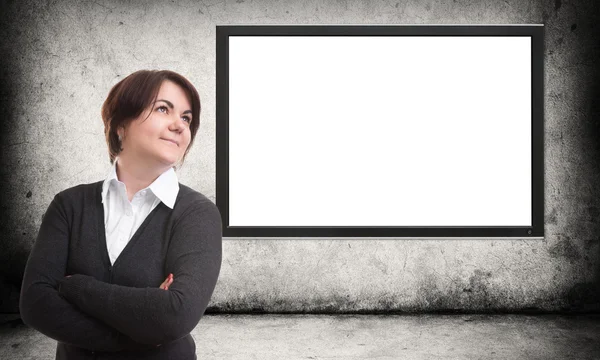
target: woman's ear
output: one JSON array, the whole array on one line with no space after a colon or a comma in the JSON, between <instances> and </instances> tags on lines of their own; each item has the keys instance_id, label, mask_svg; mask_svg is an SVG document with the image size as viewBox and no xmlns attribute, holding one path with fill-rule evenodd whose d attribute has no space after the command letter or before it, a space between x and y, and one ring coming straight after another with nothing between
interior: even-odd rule
<instances>
[{"instance_id":1,"label":"woman's ear","mask_svg":"<svg viewBox=\"0 0 600 360\"><path fill-rule=\"evenodd\" d=\"M125 134L124 128L123 127L119 127L117 130L118 143L120 152L121 151L123 151L123 142Z\"/></svg>"}]
</instances>

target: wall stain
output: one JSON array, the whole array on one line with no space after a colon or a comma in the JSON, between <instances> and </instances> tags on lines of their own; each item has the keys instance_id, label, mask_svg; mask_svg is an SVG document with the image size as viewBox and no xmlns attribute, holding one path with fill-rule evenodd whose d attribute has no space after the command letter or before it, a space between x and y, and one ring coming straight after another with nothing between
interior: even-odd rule
<instances>
[{"instance_id":1,"label":"wall stain","mask_svg":"<svg viewBox=\"0 0 600 360\"><path fill-rule=\"evenodd\" d=\"M581 311L585 312L592 311L598 311L600 308L600 288L596 282L587 282L583 283L578 283L567 290L564 297L569 307L561 309L564 311Z\"/></svg>"},{"instance_id":2,"label":"wall stain","mask_svg":"<svg viewBox=\"0 0 600 360\"><path fill-rule=\"evenodd\" d=\"M419 311L456 312L483 311L495 311L507 306L507 298L494 295L490 288L489 280L492 276L492 272L476 269L466 282L462 281L455 281L451 287L444 289L440 289L437 285L435 276L429 275L424 277L419 286L417 294L420 299L420 304L412 310Z\"/></svg>"},{"instance_id":3,"label":"wall stain","mask_svg":"<svg viewBox=\"0 0 600 360\"><path fill-rule=\"evenodd\" d=\"M469 285L462 291L468 293L469 297L469 301L485 308L490 308L495 301L491 297L489 290L489 280L492 276L492 272L485 272L475 268L473 275L469 279ZM501 299L498 303L502 303Z\"/></svg>"},{"instance_id":4,"label":"wall stain","mask_svg":"<svg viewBox=\"0 0 600 360\"><path fill-rule=\"evenodd\" d=\"M547 217L546 222L546 224L557 224L557 209L555 208L553 208L550 213Z\"/></svg>"},{"instance_id":5,"label":"wall stain","mask_svg":"<svg viewBox=\"0 0 600 360\"><path fill-rule=\"evenodd\" d=\"M592 221L593 222L598 221L600 214L600 209L596 206L589 206L587 209L588 217L588 221Z\"/></svg>"},{"instance_id":6,"label":"wall stain","mask_svg":"<svg viewBox=\"0 0 600 360\"><path fill-rule=\"evenodd\" d=\"M375 267L385 275L387 275L388 271L388 265L375 256L371 256L368 263Z\"/></svg>"},{"instance_id":7,"label":"wall stain","mask_svg":"<svg viewBox=\"0 0 600 360\"><path fill-rule=\"evenodd\" d=\"M600 236L596 238L588 239L584 240L584 250L587 252L591 250L594 246L598 246L598 245L600 242Z\"/></svg>"},{"instance_id":8,"label":"wall stain","mask_svg":"<svg viewBox=\"0 0 600 360\"><path fill-rule=\"evenodd\" d=\"M559 241L553 245L548 249L549 255L553 258L565 258L570 261L576 261L580 259L581 255L577 248L573 243L570 236L566 236L561 241L561 237L562 236L558 235Z\"/></svg>"}]
</instances>

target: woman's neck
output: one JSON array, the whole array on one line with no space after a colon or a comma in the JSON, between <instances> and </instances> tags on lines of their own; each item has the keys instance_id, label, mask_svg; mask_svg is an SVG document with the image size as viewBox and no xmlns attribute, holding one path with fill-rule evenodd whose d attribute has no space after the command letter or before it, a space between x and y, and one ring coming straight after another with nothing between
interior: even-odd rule
<instances>
[{"instance_id":1,"label":"woman's neck","mask_svg":"<svg viewBox=\"0 0 600 360\"><path fill-rule=\"evenodd\" d=\"M116 165L117 179L125 184L127 191L128 200L131 201L136 193L152 184L164 171L168 170L170 166L163 167L149 166L149 164L139 161L131 161L134 159L129 159L126 157L119 157Z\"/></svg>"}]
</instances>

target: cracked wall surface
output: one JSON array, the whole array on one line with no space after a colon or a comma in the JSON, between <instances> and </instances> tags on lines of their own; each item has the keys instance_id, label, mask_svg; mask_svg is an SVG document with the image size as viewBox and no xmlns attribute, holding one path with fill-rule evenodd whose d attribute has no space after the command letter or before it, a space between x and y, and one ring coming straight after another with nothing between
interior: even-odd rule
<instances>
[{"instance_id":1,"label":"cracked wall surface","mask_svg":"<svg viewBox=\"0 0 600 360\"><path fill-rule=\"evenodd\" d=\"M409 240L307 239L225 240L221 275L211 302L210 311L247 312L368 312L446 311L587 311L600 309L600 175L599 106L598 34L599 6L595 1L388 1L330 1L310 0L270 1L136 1L126 2L100 0L92 1L3 1L2 58L0 93L2 116L2 206L0 255L2 294L0 312L18 312L18 293L25 265L45 211L55 194L66 188L103 179L110 165L99 110L112 85L138 69L171 69L189 78L201 94L202 108L200 131L184 166L178 173L181 182L215 199L215 26L229 24L545 24L545 240L518 239L508 240L472 239Z\"/></svg>"}]
</instances>

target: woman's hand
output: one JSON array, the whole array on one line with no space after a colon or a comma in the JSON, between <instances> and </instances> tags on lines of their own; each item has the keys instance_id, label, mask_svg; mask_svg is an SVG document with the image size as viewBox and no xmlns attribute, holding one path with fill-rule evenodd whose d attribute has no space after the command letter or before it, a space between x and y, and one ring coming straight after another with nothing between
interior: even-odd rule
<instances>
[{"instance_id":1,"label":"woman's hand","mask_svg":"<svg viewBox=\"0 0 600 360\"><path fill-rule=\"evenodd\" d=\"M160 286L161 289L168 290L168 287L172 284L173 280L173 275L171 272L168 277L166 279ZM159 344L155 347L159 347L162 345L160 344Z\"/></svg>"},{"instance_id":2,"label":"woman's hand","mask_svg":"<svg viewBox=\"0 0 600 360\"><path fill-rule=\"evenodd\" d=\"M173 275L172 272L160 286L161 289L168 290L168 287L172 284L173 280Z\"/></svg>"}]
</instances>

